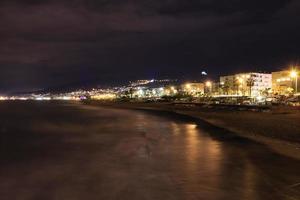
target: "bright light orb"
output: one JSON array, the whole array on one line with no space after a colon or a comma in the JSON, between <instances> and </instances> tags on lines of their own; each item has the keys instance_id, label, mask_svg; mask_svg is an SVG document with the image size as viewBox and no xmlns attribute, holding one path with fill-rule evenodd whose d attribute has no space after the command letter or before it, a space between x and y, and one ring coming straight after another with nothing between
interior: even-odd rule
<instances>
[{"instance_id":1,"label":"bright light orb","mask_svg":"<svg viewBox=\"0 0 300 200\"><path fill-rule=\"evenodd\" d=\"M290 76L293 78L297 78L298 74L298 72L294 70L293 69L290 73Z\"/></svg>"},{"instance_id":2,"label":"bright light orb","mask_svg":"<svg viewBox=\"0 0 300 200\"><path fill-rule=\"evenodd\" d=\"M208 87L211 87L212 83L209 81L207 81L205 85Z\"/></svg>"}]
</instances>

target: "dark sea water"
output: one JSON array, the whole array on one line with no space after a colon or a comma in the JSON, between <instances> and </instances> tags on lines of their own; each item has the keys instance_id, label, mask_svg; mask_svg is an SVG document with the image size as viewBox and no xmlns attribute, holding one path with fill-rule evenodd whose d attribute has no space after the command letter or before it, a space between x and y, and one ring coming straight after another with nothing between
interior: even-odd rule
<instances>
[{"instance_id":1,"label":"dark sea water","mask_svg":"<svg viewBox=\"0 0 300 200\"><path fill-rule=\"evenodd\" d=\"M197 124L189 119L177 116L143 111L106 108L76 104L48 102L0 102L0 200L104 200L108 199L143 200L193 199L214 200L239 200L248 199L275 200L279 199L294 200L300 200L300 162L271 152L264 146L234 137L222 130L202 124Z\"/></svg>"}]
</instances>

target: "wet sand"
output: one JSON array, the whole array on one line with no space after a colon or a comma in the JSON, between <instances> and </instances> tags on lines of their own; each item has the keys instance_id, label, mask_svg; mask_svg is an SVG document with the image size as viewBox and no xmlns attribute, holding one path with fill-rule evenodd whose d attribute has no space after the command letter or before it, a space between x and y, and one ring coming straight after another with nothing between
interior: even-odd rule
<instances>
[{"instance_id":1,"label":"wet sand","mask_svg":"<svg viewBox=\"0 0 300 200\"><path fill-rule=\"evenodd\" d=\"M193 117L195 121L200 120L210 124L227 130L237 135L266 145L274 151L283 155L291 157L300 160L300 112L299 108L285 107L272 107L268 112L248 111L242 111L235 109L226 108L220 109L221 106L208 108L209 107L194 106L190 104L154 103L139 103L135 102L129 103L113 103L89 102L93 105L120 108L146 110L151 110L161 112L170 112L176 114Z\"/></svg>"},{"instance_id":2,"label":"wet sand","mask_svg":"<svg viewBox=\"0 0 300 200\"><path fill-rule=\"evenodd\" d=\"M1 200L22 199L41 199L45 200L60 199L68 200L87 199L195 199L264 199L300 199L300 162L274 153L264 146L235 136L224 130L202 124L197 124L189 118L165 113L160 114L142 111L108 108L87 105L52 102L7 102L0 104L1 117L0 122L1 140L0 157L0 192Z\"/></svg>"}]
</instances>

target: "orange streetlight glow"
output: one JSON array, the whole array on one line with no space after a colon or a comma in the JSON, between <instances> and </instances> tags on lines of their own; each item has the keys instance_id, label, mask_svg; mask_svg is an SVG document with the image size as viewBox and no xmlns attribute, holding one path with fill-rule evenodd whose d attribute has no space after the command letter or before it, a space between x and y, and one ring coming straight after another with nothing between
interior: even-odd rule
<instances>
[{"instance_id":1,"label":"orange streetlight glow","mask_svg":"<svg viewBox=\"0 0 300 200\"><path fill-rule=\"evenodd\" d=\"M297 80L298 82L298 70L297 72L294 68L290 73L290 77L294 79L295 79L295 93L299 92L298 91Z\"/></svg>"},{"instance_id":2,"label":"orange streetlight glow","mask_svg":"<svg viewBox=\"0 0 300 200\"><path fill-rule=\"evenodd\" d=\"M208 87L211 87L212 83L209 81L207 81L205 85Z\"/></svg>"},{"instance_id":3,"label":"orange streetlight glow","mask_svg":"<svg viewBox=\"0 0 300 200\"><path fill-rule=\"evenodd\" d=\"M297 78L298 76L298 72L296 70L292 70L290 73L290 76L293 78Z\"/></svg>"}]
</instances>

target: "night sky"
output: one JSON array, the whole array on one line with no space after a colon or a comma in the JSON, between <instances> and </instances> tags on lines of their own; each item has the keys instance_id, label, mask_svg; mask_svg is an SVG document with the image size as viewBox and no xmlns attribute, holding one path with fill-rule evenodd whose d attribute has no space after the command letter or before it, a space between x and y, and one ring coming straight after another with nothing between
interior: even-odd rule
<instances>
[{"instance_id":1,"label":"night sky","mask_svg":"<svg viewBox=\"0 0 300 200\"><path fill-rule=\"evenodd\" d=\"M88 85L90 84L119 83L138 78L165 78L196 79L200 77L202 69L206 71L214 78L221 74L244 71L271 71L299 63L300 51L300 0L294 0L120 0L0 0L0 93L39 90L44 88Z\"/></svg>"}]
</instances>

